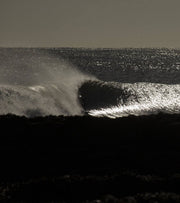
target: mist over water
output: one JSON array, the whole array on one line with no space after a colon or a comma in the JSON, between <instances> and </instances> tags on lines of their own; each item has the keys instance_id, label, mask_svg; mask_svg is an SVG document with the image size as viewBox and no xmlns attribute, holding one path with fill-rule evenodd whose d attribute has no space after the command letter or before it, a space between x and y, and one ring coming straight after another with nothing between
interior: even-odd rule
<instances>
[{"instance_id":1,"label":"mist over water","mask_svg":"<svg viewBox=\"0 0 180 203\"><path fill-rule=\"evenodd\" d=\"M14 49L0 49L0 114L6 114L10 113L18 115L33 116L58 115L81 115L83 111L81 105L79 104L77 91L80 84L86 80L89 80L91 77L82 73L69 63L42 50Z\"/></svg>"}]
</instances>

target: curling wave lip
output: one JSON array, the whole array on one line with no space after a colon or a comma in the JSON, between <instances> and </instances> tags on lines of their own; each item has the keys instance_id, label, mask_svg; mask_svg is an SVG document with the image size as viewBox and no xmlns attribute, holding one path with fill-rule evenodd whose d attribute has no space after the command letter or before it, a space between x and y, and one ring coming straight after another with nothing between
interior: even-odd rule
<instances>
[{"instance_id":1,"label":"curling wave lip","mask_svg":"<svg viewBox=\"0 0 180 203\"><path fill-rule=\"evenodd\" d=\"M134 84L126 83L100 82L91 81L81 89L81 98L79 98L84 108L89 115L99 117L108 117L112 118L121 117L132 115L137 115L135 116L143 115L156 114L160 112L169 113L180 113L180 85L172 85L153 83L132 83Z\"/></svg>"}]
</instances>

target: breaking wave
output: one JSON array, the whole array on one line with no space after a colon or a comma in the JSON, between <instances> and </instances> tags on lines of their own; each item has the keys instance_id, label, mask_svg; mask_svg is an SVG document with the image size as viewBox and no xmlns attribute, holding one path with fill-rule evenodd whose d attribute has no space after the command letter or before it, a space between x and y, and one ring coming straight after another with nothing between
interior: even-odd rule
<instances>
[{"instance_id":1,"label":"breaking wave","mask_svg":"<svg viewBox=\"0 0 180 203\"><path fill-rule=\"evenodd\" d=\"M0 85L0 114L14 114L22 116L23 115L29 117L53 115L63 115L67 116L78 115L84 115L84 113L94 116L100 117L104 116L112 118L128 116L129 115L144 115L155 114L160 112L169 113L180 113L180 85L171 85L152 83L135 83L133 84L127 83L105 82L94 79L89 80L88 76L83 75L80 81L76 79L73 83L72 81L72 77L70 81L66 80L61 80L58 82L44 83L30 86L16 85Z\"/></svg>"},{"instance_id":2,"label":"breaking wave","mask_svg":"<svg viewBox=\"0 0 180 203\"><path fill-rule=\"evenodd\" d=\"M169 113L180 113L180 85L173 85L153 83L146 83L142 82L136 83L130 83L108 82L98 80L94 76L83 73L71 64L48 51L37 49L0 49L0 115L7 114L13 114L30 117L53 115L63 115L67 116L88 114L90 115L99 117L104 116L113 118L131 115L136 115L155 114L160 112Z\"/></svg>"},{"instance_id":3,"label":"breaking wave","mask_svg":"<svg viewBox=\"0 0 180 203\"><path fill-rule=\"evenodd\" d=\"M94 81L90 81L84 83L79 90L80 98L82 106L87 111L89 115L100 117L105 116L113 118L126 116L133 115L137 116L142 115L156 114L161 112L168 113L180 113L180 85L172 85L153 83L124 83L110 82Z\"/></svg>"}]
</instances>

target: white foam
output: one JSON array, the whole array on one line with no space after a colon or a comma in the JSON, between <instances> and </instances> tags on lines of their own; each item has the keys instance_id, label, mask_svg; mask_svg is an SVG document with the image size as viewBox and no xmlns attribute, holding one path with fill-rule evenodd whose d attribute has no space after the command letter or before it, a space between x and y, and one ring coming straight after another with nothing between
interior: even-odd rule
<instances>
[{"instance_id":1,"label":"white foam","mask_svg":"<svg viewBox=\"0 0 180 203\"><path fill-rule=\"evenodd\" d=\"M93 116L100 117L106 116L111 118L122 117L132 115L140 116L139 115L155 114L160 112L169 113L180 113L180 85L171 85L152 83L139 83L129 84L125 83L120 85L120 87L126 89L126 91L130 90L133 95L136 95L136 99L133 97L127 100L126 103L117 105L118 106L111 106L108 108L93 109L88 112L89 114ZM117 83L116 86L117 88Z\"/></svg>"}]
</instances>

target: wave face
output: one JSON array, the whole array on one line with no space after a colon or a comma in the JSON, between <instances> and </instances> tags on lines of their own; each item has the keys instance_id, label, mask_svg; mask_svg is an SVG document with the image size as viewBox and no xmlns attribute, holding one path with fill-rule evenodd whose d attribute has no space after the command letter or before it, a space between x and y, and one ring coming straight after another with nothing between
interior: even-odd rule
<instances>
[{"instance_id":1,"label":"wave face","mask_svg":"<svg viewBox=\"0 0 180 203\"><path fill-rule=\"evenodd\" d=\"M53 115L63 115L67 116L88 114L96 117L106 116L112 118L134 115L156 114L160 112L169 113L180 113L180 86L178 83L180 77L180 51L168 50L164 51L158 50L114 50L111 52L107 50L93 51L89 50L58 49L60 50L50 49L4 49L0 48L0 115L9 114L13 114L30 117ZM165 80L168 84L163 84Z\"/></svg>"},{"instance_id":2,"label":"wave face","mask_svg":"<svg viewBox=\"0 0 180 203\"><path fill-rule=\"evenodd\" d=\"M79 90L79 92L81 103L84 108L90 115L99 117L106 116L112 118L121 117L131 115L137 115L135 116L144 115L155 114L160 112L169 113L180 113L180 85L172 85L152 83L132 83L134 84L126 83L109 82L95 81L90 81L83 84Z\"/></svg>"}]
</instances>

